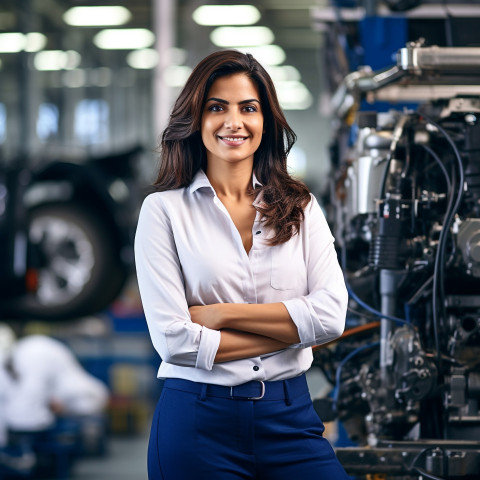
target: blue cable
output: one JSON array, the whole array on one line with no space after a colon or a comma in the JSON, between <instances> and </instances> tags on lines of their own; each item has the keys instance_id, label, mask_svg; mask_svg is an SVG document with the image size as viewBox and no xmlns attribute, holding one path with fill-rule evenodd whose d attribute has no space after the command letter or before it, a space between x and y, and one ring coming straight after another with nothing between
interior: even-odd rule
<instances>
[{"instance_id":1,"label":"blue cable","mask_svg":"<svg viewBox=\"0 0 480 480\"><path fill-rule=\"evenodd\" d=\"M345 274L344 275L345 285L346 285L349 296L355 300L361 307L378 317L387 319L388 320L401 323L406 325L415 331L415 327L407 321L381 312L375 309L361 300L355 293L352 289L348 282ZM346 266L346 248L344 245L341 250L341 254L340 257L342 269L345 272L347 271Z\"/></svg>"},{"instance_id":2,"label":"blue cable","mask_svg":"<svg viewBox=\"0 0 480 480\"><path fill-rule=\"evenodd\" d=\"M333 409L336 413L337 409L337 404L339 395L341 379L341 375L342 369L346 362L350 360L354 356L363 351L369 348L376 347L381 343L378 341L372 343L361 346L357 348L348 354L340 363L337 368L335 378L335 383L336 383L333 394Z\"/></svg>"},{"instance_id":3,"label":"blue cable","mask_svg":"<svg viewBox=\"0 0 480 480\"><path fill-rule=\"evenodd\" d=\"M384 318L388 320L401 323L406 325L414 330L415 329L407 320L392 316L381 312L375 309L364 302L355 294L348 283L345 278L346 286L349 294L361 307L373 314L381 318Z\"/></svg>"}]
</instances>

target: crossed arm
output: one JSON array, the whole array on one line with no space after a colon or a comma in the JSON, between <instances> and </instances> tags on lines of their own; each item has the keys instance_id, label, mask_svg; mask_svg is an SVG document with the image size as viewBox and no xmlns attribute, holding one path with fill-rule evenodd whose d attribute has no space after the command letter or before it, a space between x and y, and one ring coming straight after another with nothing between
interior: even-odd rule
<instances>
[{"instance_id":1,"label":"crossed arm","mask_svg":"<svg viewBox=\"0 0 480 480\"><path fill-rule=\"evenodd\" d=\"M265 304L240 304L228 303L199 306L193 306L188 308L193 322L211 329L220 330L221 336L220 344L215 359L216 363L252 357L284 349L300 341L297 328L283 303Z\"/></svg>"}]
</instances>

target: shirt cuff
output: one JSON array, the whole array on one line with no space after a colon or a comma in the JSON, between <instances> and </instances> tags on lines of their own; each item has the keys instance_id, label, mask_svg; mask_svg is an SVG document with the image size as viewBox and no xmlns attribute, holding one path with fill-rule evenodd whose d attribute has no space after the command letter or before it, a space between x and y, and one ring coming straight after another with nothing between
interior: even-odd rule
<instances>
[{"instance_id":1,"label":"shirt cuff","mask_svg":"<svg viewBox=\"0 0 480 480\"><path fill-rule=\"evenodd\" d=\"M317 341L316 340L318 332L315 331L315 327L312 318L315 318L315 314L310 312L309 305L301 298L295 298L281 302L285 305L285 306L289 314L297 328L300 340L300 344L293 346L299 348L304 348L316 345ZM322 325L319 324L324 336L327 335Z\"/></svg>"},{"instance_id":2,"label":"shirt cuff","mask_svg":"<svg viewBox=\"0 0 480 480\"><path fill-rule=\"evenodd\" d=\"M219 347L221 334L220 331L207 328L208 327L203 326L201 332L201 337L198 350L196 364L196 368L200 368L208 371L212 370L214 363L215 357Z\"/></svg>"}]
</instances>

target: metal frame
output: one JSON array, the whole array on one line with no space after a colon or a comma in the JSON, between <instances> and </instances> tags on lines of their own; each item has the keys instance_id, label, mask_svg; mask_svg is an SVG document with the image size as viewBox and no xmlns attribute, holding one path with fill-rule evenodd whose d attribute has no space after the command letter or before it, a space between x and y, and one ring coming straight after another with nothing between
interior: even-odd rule
<instances>
[{"instance_id":1,"label":"metal frame","mask_svg":"<svg viewBox=\"0 0 480 480\"><path fill-rule=\"evenodd\" d=\"M364 67L347 75L332 97L332 109L339 117L343 117L362 96L368 95L370 100L421 101L432 100L440 98L450 98L456 95L480 95L480 47L424 47L422 39L417 42L412 42L397 52L397 64L391 67L380 71L373 71L368 67Z\"/></svg>"},{"instance_id":2,"label":"metal frame","mask_svg":"<svg viewBox=\"0 0 480 480\"><path fill-rule=\"evenodd\" d=\"M390 476L403 475L412 475L417 476L424 471L431 475L440 476L444 478L474 476L480 472L480 442L447 440L422 440L418 441L408 441L380 442L374 447L348 447L335 449L337 456L348 474L363 474L384 473Z\"/></svg>"}]
</instances>

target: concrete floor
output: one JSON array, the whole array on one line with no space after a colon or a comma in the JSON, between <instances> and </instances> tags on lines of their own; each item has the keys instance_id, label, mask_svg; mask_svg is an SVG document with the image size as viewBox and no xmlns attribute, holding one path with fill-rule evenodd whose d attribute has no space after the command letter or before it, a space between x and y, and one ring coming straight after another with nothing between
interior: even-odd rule
<instances>
[{"instance_id":1,"label":"concrete floor","mask_svg":"<svg viewBox=\"0 0 480 480\"><path fill-rule=\"evenodd\" d=\"M98 458L86 458L76 461L73 467L69 480L142 480L147 479L146 458L147 454L148 434L136 436L110 437L108 445L108 452L106 456Z\"/></svg>"}]
</instances>

